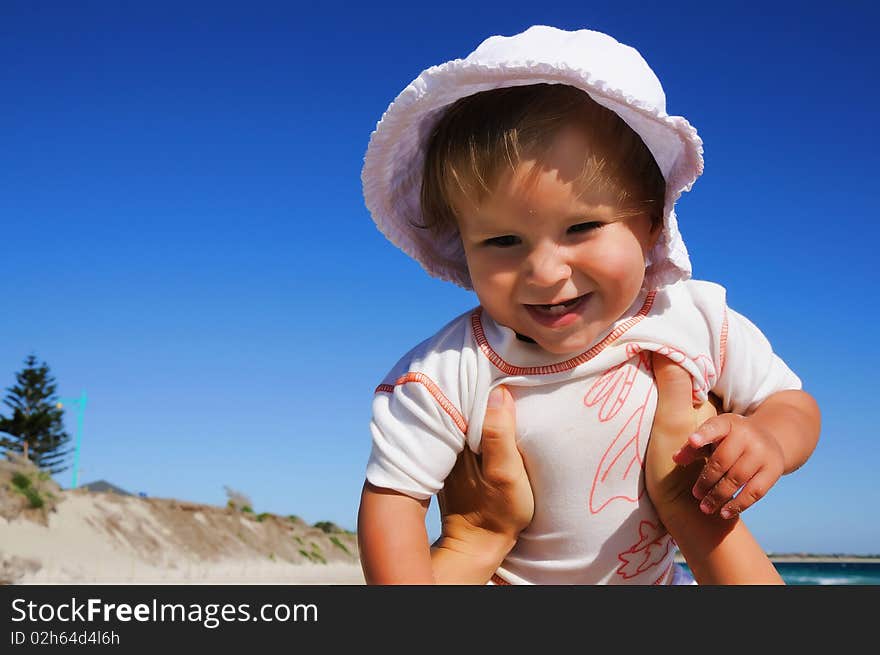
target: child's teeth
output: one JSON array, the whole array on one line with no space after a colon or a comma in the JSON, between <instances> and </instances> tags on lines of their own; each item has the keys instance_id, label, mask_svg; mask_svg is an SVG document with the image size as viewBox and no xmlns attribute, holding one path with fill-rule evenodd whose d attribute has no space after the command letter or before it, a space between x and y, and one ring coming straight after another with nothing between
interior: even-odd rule
<instances>
[{"instance_id":1,"label":"child's teeth","mask_svg":"<svg viewBox=\"0 0 880 655\"><path fill-rule=\"evenodd\" d=\"M574 298L574 299L561 303L553 305L543 305L541 306L543 310L552 315L559 315L563 313L577 302L579 298Z\"/></svg>"}]
</instances>

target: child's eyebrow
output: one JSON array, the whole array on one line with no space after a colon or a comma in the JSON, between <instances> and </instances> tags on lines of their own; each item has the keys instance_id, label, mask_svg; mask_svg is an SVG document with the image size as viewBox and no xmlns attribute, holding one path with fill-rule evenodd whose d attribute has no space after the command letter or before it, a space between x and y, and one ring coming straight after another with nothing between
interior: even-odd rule
<instances>
[{"instance_id":1,"label":"child's eyebrow","mask_svg":"<svg viewBox=\"0 0 880 655\"><path fill-rule=\"evenodd\" d=\"M560 223L576 223L612 220L618 213L613 208L602 206L590 206L582 209L565 213L561 215L558 219ZM529 210L529 218L538 218L541 216L534 210ZM603 208L611 210L610 212L603 211Z\"/></svg>"},{"instance_id":2,"label":"child's eyebrow","mask_svg":"<svg viewBox=\"0 0 880 655\"><path fill-rule=\"evenodd\" d=\"M521 212L511 216L489 213L484 210L477 210L460 215L468 228L469 233L474 236L484 235L489 236L496 236L514 231L523 225L523 221L533 220L542 218L541 212L526 205ZM552 220L557 220L561 224L569 223L573 224L598 221L607 222L617 220L620 216L619 208L604 204L584 204L578 209L566 211Z\"/></svg>"}]
</instances>

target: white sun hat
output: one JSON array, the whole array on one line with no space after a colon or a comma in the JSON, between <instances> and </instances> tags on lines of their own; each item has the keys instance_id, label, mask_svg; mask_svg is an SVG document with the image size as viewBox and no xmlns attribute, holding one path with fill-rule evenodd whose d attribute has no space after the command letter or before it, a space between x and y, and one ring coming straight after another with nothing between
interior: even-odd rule
<instances>
[{"instance_id":1,"label":"white sun hat","mask_svg":"<svg viewBox=\"0 0 880 655\"><path fill-rule=\"evenodd\" d=\"M691 263L677 226L673 205L684 191L688 191L703 169L702 140L684 117L667 115L665 95L660 82L638 51L603 33L589 30L567 31L539 24L513 36L491 36L464 59L457 59L426 69L392 101L371 135L362 172L365 203L380 231L393 243L419 262L429 274L472 289L460 237L454 228L441 237L415 225L424 225L419 201L427 141L446 108L459 99L490 89L542 83L571 85L588 93L594 101L615 112L640 136L656 160L666 182L663 230L648 258L645 286L655 288L691 277Z\"/></svg>"}]
</instances>

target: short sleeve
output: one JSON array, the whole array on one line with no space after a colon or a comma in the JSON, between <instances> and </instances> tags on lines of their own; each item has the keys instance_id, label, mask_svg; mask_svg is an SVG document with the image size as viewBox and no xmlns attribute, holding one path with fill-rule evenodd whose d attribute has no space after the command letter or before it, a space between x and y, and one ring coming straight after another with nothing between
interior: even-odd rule
<instances>
[{"instance_id":1,"label":"short sleeve","mask_svg":"<svg viewBox=\"0 0 880 655\"><path fill-rule=\"evenodd\" d=\"M727 307L717 350L720 375L712 391L722 398L725 411L743 415L751 414L769 395L783 390L801 389L801 381L779 356L775 354L767 338L755 325L744 316Z\"/></svg>"},{"instance_id":2,"label":"short sleeve","mask_svg":"<svg viewBox=\"0 0 880 655\"><path fill-rule=\"evenodd\" d=\"M466 425L460 413L433 380L422 374L410 373L390 384L380 385L373 402L373 415L371 420L372 448L366 475L369 482L376 486L391 489L418 499L428 499L439 491L465 444Z\"/></svg>"}]
</instances>

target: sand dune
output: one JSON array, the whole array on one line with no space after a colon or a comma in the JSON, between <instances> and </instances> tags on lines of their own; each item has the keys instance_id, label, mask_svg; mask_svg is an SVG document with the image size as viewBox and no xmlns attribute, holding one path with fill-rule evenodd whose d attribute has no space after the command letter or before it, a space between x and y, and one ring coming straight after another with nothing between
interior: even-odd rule
<instances>
[{"instance_id":1,"label":"sand dune","mask_svg":"<svg viewBox=\"0 0 880 655\"><path fill-rule=\"evenodd\" d=\"M56 490L54 502L39 510L19 507L10 512L8 493L0 518L0 582L21 584L365 584L358 560L356 536L343 530L326 532L293 517L257 516L232 509L184 502L172 499L143 498L106 493Z\"/></svg>"}]
</instances>

